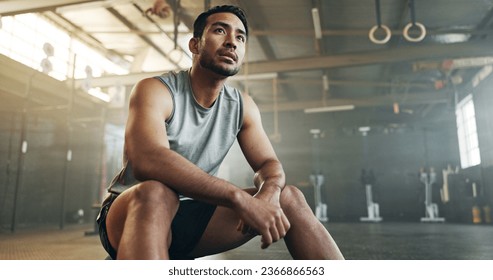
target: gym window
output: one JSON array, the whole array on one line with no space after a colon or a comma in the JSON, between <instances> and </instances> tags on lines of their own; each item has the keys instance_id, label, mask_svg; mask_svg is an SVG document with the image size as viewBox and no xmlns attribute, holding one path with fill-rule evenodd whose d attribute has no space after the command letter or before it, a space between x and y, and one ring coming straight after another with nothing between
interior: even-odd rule
<instances>
[{"instance_id":1,"label":"gym window","mask_svg":"<svg viewBox=\"0 0 493 280\"><path fill-rule=\"evenodd\" d=\"M466 168L477 165L481 163L477 131L473 98L471 94L470 94L458 103L456 107L456 114L458 138L460 154L461 168Z\"/></svg>"},{"instance_id":2,"label":"gym window","mask_svg":"<svg viewBox=\"0 0 493 280\"><path fill-rule=\"evenodd\" d=\"M87 77L87 67L90 67L92 77L97 77L101 76L105 73L116 74L120 75L129 73L128 69L110 60L97 51L76 38L72 37L64 30L43 17L36 14L29 13L13 16L1 17L2 24L0 30L0 53L29 67L42 71L42 61L46 58L51 63L51 69L47 74L56 79L62 81L73 78L76 79L83 79ZM109 96L105 93L101 92L99 88L86 89L88 93L109 102ZM53 55L49 56L44 52L45 43L49 43L53 48ZM76 63L73 76L71 71L74 67L73 55L76 54Z\"/></svg>"}]
</instances>

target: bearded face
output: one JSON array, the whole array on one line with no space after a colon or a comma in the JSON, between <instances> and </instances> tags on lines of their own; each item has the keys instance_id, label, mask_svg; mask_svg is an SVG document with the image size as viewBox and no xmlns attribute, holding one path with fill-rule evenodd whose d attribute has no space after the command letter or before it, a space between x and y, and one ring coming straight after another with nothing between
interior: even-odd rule
<instances>
[{"instance_id":1,"label":"bearded face","mask_svg":"<svg viewBox=\"0 0 493 280\"><path fill-rule=\"evenodd\" d=\"M207 19L208 23L201 38L194 38L191 45L191 48L196 56L197 61L201 68L207 69L216 74L226 77L233 76L239 72L244 58L246 47L246 38L245 29L241 20L231 13L218 13L212 15Z\"/></svg>"},{"instance_id":2,"label":"bearded face","mask_svg":"<svg viewBox=\"0 0 493 280\"><path fill-rule=\"evenodd\" d=\"M233 63L224 62L221 58L221 56L215 60L215 58L218 56L214 57L207 52L203 52L200 57L199 63L202 68L208 69L215 73L219 75L225 76L227 77L236 75L240 71L241 67L237 62Z\"/></svg>"}]
</instances>

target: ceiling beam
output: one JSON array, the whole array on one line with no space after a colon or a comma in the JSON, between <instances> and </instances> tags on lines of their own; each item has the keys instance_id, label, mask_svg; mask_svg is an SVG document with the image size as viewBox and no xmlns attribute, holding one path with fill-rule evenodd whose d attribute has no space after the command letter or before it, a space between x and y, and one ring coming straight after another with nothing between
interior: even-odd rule
<instances>
[{"instance_id":1,"label":"ceiling beam","mask_svg":"<svg viewBox=\"0 0 493 280\"><path fill-rule=\"evenodd\" d=\"M491 28L490 27L493 20L493 9L490 9L489 11L483 18L476 27L477 30L486 31L491 30ZM482 35L476 35L471 37L471 39L478 39L482 38L482 39L486 38L489 34L484 34Z\"/></svg>"},{"instance_id":2,"label":"ceiling beam","mask_svg":"<svg viewBox=\"0 0 493 280\"><path fill-rule=\"evenodd\" d=\"M187 50L184 49L176 43L178 34L174 34L174 30L173 32L167 32L155 21L147 14L145 10L135 3L131 3L139 12L143 14L146 19L150 22L155 25L155 27L161 31L164 35L170 39L170 40L175 42L175 49L179 48L182 53L185 54L188 58L192 59L192 57L188 54ZM168 55L167 58L168 60L172 60L171 59ZM138 35L141 36L146 36L144 35ZM141 30L137 30L135 31L139 31Z\"/></svg>"},{"instance_id":3,"label":"ceiling beam","mask_svg":"<svg viewBox=\"0 0 493 280\"><path fill-rule=\"evenodd\" d=\"M146 78L158 76L163 74L163 71L158 71L156 72L144 72L134 73L126 75L114 75L110 76L96 77L92 78L91 83L91 87L109 87L117 85L128 86L132 86L141 80ZM277 73L266 73L262 74L258 74L245 76L243 75L236 75L227 79L230 81L244 81L267 80L271 80L278 77ZM75 79L75 86L76 88L80 87L82 83L85 79Z\"/></svg>"},{"instance_id":4,"label":"ceiling beam","mask_svg":"<svg viewBox=\"0 0 493 280\"><path fill-rule=\"evenodd\" d=\"M179 69L180 65L172 59L156 44L148 37L145 35L136 34L139 37L150 46L154 49L166 59L168 60ZM105 9L109 12L116 18L125 25L125 26L131 30L136 30L138 32L139 28L131 22L124 16L121 14L115 9L111 7L109 7Z\"/></svg>"},{"instance_id":5,"label":"ceiling beam","mask_svg":"<svg viewBox=\"0 0 493 280\"><path fill-rule=\"evenodd\" d=\"M8 1L0 1L0 14L3 16L10 16L27 13L41 12L53 10L59 7L67 6L71 5L80 4L91 2L101 2L103 1L87 0L60 0L28 1L18 1L10 0Z\"/></svg>"},{"instance_id":6,"label":"ceiling beam","mask_svg":"<svg viewBox=\"0 0 493 280\"><path fill-rule=\"evenodd\" d=\"M472 42L449 44L419 45L415 46L398 47L389 49L336 55L320 56L269 61L253 62L248 64L248 74L255 74L277 72L285 72L315 70L320 69L378 64L402 62L417 60L467 57L471 57L493 55L492 40L478 42Z\"/></svg>"},{"instance_id":7,"label":"ceiling beam","mask_svg":"<svg viewBox=\"0 0 493 280\"><path fill-rule=\"evenodd\" d=\"M84 42L91 47L99 51L106 56L109 57L116 63L123 67L127 67L130 63L124 56L124 55L113 50L108 49L104 47L103 43L100 41L89 32L87 32L83 29L75 24L71 21L64 17L63 15L56 12L46 12L42 15L52 21L59 26L68 31L71 37L76 38Z\"/></svg>"},{"instance_id":8,"label":"ceiling beam","mask_svg":"<svg viewBox=\"0 0 493 280\"><path fill-rule=\"evenodd\" d=\"M405 82L391 82L381 81L359 80L343 80L329 79L328 82L330 86L337 85L341 86L362 87L370 87L389 88L397 86L403 86L407 87L411 86L424 89L432 89L434 85L432 82L411 82L413 83ZM314 79L292 78L287 78L283 79L278 79L278 83L292 83L304 85L311 84L318 85L322 85L323 81L320 79Z\"/></svg>"},{"instance_id":9,"label":"ceiling beam","mask_svg":"<svg viewBox=\"0 0 493 280\"><path fill-rule=\"evenodd\" d=\"M295 30L291 29L274 29L262 30L256 29L254 30L249 30L249 36L267 36L271 37L276 36L296 36L313 37L313 30L307 29L299 29ZM427 29L427 35L441 35L454 34L477 35L493 35L493 30L462 29L458 28L452 29L439 29L433 30ZM346 36L348 37L361 36L368 37L368 30L364 29L332 29L330 30L322 30L322 36ZM135 34L154 35L159 34L163 31L149 30L141 30L137 31L131 30L122 31L110 30L104 30L99 28L94 30L86 29L89 32L95 34ZM402 30L391 30L392 36L402 36ZM171 28L162 26L162 28L165 32L170 33L174 32ZM178 34L183 35L190 35L191 31L178 31Z\"/></svg>"},{"instance_id":10,"label":"ceiling beam","mask_svg":"<svg viewBox=\"0 0 493 280\"><path fill-rule=\"evenodd\" d=\"M341 67L358 66L380 63L389 63L403 61L468 57L476 57L480 56L493 55L493 49L489 46L493 45L493 41L485 41L479 42L431 45L424 45L409 47L400 47L392 49L367 52L343 54L290 59L258 62L249 63L248 76L259 74L288 72L293 71L302 71ZM102 87L114 85L118 83L122 85L132 85L144 78L162 74L162 70L157 72L137 73L133 73L126 75L119 75L99 77L92 78L92 85ZM242 70L240 74L246 76Z\"/></svg>"},{"instance_id":11,"label":"ceiling beam","mask_svg":"<svg viewBox=\"0 0 493 280\"><path fill-rule=\"evenodd\" d=\"M433 104L446 103L450 100L448 91L436 91L432 92L408 93L405 98L397 98L392 95L388 95L374 96L362 98L353 98L349 99L339 98L333 98L325 100L325 106L335 106L354 105L357 110L360 107L368 107L387 106L391 109L396 101L401 106L405 106L427 104ZM300 111L311 108L317 108L323 106L322 100L317 101L308 101L286 102L279 103L277 106L277 111ZM259 108L261 112L274 112L273 104L258 104Z\"/></svg>"},{"instance_id":12,"label":"ceiling beam","mask_svg":"<svg viewBox=\"0 0 493 280\"><path fill-rule=\"evenodd\" d=\"M314 30L310 29L254 29L256 30L251 30L250 35L255 36L296 36L313 37ZM427 35L445 35L450 34L483 35L489 35L493 34L492 30L472 28L455 28L439 28L435 29L431 28L426 30ZM347 36L345 37L362 36L367 37L369 33L369 29L322 29L322 36ZM396 28L391 30L391 36L402 36L403 32L402 28L400 29Z\"/></svg>"}]
</instances>

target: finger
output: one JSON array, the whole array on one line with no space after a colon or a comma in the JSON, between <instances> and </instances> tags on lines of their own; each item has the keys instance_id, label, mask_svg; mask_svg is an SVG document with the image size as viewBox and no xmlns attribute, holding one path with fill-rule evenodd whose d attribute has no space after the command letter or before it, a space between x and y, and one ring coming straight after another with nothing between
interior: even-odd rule
<instances>
[{"instance_id":1,"label":"finger","mask_svg":"<svg viewBox=\"0 0 493 280\"><path fill-rule=\"evenodd\" d=\"M261 241L262 243L261 248L264 249L268 248L272 243L272 238L269 232L268 232L264 234L262 234L262 238Z\"/></svg>"},{"instance_id":2,"label":"finger","mask_svg":"<svg viewBox=\"0 0 493 280\"><path fill-rule=\"evenodd\" d=\"M285 236L287 232L287 231L283 222L281 221L277 228L278 232L278 240L279 240L285 237Z\"/></svg>"},{"instance_id":3,"label":"finger","mask_svg":"<svg viewBox=\"0 0 493 280\"><path fill-rule=\"evenodd\" d=\"M267 249L272 243L262 241L261 248L262 249Z\"/></svg>"},{"instance_id":4,"label":"finger","mask_svg":"<svg viewBox=\"0 0 493 280\"><path fill-rule=\"evenodd\" d=\"M287 217L283 214L282 219L282 229L283 229L282 233L282 237L283 239L285 235L286 235L290 228L290 223Z\"/></svg>"},{"instance_id":5,"label":"finger","mask_svg":"<svg viewBox=\"0 0 493 280\"><path fill-rule=\"evenodd\" d=\"M279 223L279 224L270 228L271 238L272 236L272 241L273 243L278 241L281 237L280 236L280 230L279 232L278 227L283 227L282 224Z\"/></svg>"}]
</instances>

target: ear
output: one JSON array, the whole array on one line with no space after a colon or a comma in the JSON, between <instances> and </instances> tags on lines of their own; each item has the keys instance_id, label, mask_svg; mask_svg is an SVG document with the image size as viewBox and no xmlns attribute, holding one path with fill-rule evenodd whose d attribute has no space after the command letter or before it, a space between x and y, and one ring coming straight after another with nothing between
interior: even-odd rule
<instances>
[{"instance_id":1,"label":"ear","mask_svg":"<svg viewBox=\"0 0 493 280\"><path fill-rule=\"evenodd\" d=\"M199 39L197 38L191 38L189 41L189 50L190 50L192 54L197 54L199 53L198 48L199 50Z\"/></svg>"}]
</instances>

